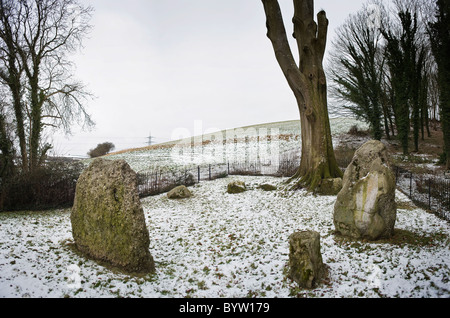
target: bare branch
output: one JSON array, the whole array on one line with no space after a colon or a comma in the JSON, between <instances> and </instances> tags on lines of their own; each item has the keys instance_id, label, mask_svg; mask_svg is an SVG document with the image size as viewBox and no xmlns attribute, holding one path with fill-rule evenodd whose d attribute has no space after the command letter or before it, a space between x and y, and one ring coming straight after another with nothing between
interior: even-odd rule
<instances>
[{"instance_id":1,"label":"bare branch","mask_svg":"<svg viewBox=\"0 0 450 318\"><path fill-rule=\"evenodd\" d=\"M271 41L275 52L276 58L287 80L289 85L294 92L297 98L301 98L302 94L302 88L298 85L304 81L293 56L287 37L279 4L277 0L262 0L266 16L267 36Z\"/></svg>"},{"instance_id":2,"label":"bare branch","mask_svg":"<svg viewBox=\"0 0 450 318\"><path fill-rule=\"evenodd\" d=\"M316 52L320 55L319 57L322 61L324 56L326 46L329 22L326 16L326 12L324 11L320 11L317 15L318 26L317 43Z\"/></svg>"}]
</instances>

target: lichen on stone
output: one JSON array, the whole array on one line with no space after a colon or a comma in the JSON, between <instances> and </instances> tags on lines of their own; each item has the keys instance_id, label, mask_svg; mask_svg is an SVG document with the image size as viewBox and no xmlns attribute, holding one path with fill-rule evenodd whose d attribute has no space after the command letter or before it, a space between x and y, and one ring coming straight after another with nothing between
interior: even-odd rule
<instances>
[{"instance_id":1,"label":"lichen on stone","mask_svg":"<svg viewBox=\"0 0 450 318\"><path fill-rule=\"evenodd\" d=\"M149 235L146 225L143 211L137 191L136 174L124 160L111 161L103 159L96 159L91 164L81 175L77 183L74 205L71 214L72 235L79 251L94 259L109 263L128 272L142 273L155 271L154 262L149 250Z\"/></svg>"}]
</instances>

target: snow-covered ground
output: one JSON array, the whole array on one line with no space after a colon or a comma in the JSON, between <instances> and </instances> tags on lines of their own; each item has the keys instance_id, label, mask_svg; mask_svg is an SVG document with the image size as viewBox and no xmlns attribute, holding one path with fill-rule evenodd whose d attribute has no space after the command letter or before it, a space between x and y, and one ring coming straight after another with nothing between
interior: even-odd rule
<instances>
[{"instance_id":1,"label":"snow-covered ground","mask_svg":"<svg viewBox=\"0 0 450 318\"><path fill-rule=\"evenodd\" d=\"M403 194L397 191L398 211L395 229L401 238L390 242L369 242L345 240L334 235L332 217L335 196L317 197L302 191L287 192L282 189L285 179L266 177L235 176L203 182L192 187L193 198L175 201L168 200L166 194L145 198L142 202L151 239L150 249L156 263L156 274L143 277L133 277L116 272L78 255L69 247L72 240L69 211L0 213L0 297L252 297L278 297L283 298L300 296L313 297L450 297L450 225L431 214L413 206ZM285 276L289 255L288 237L297 230L317 230L321 235L321 251L329 272L328 279L314 290L301 290ZM227 183L235 179L243 180L249 185L250 191L239 194L226 194ZM278 191L264 192L256 187L264 182L279 186Z\"/></svg>"},{"instance_id":2,"label":"snow-covered ground","mask_svg":"<svg viewBox=\"0 0 450 318\"><path fill-rule=\"evenodd\" d=\"M376 242L351 241L334 236L333 211L336 196L319 197L302 191L283 191L284 178L239 176L231 176L226 178L202 182L190 188L195 195L187 200L170 201L165 194L141 199L151 240L150 250L156 262L156 274L142 277L133 277L107 268L77 254L73 249L69 209L43 212L24 212L0 213L0 297L163 297L167 298L190 297L396 297L450 297L450 224L414 206L405 195L397 191L398 209L395 240ZM274 161L282 154L300 150L299 121L260 125L214 134L161 146L110 156L109 159L124 159L138 172L149 171L156 166L177 169L181 166L228 161L242 162L254 160L255 153L261 162ZM312 290L302 290L286 277L289 254L288 238L295 230L317 230L321 235L321 252L329 273L323 284ZM365 125L350 119L331 119L331 127L334 137L346 132L355 124L365 130ZM236 178L245 181L251 190L233 195L226 193L227 183ZM256 187L264 182L279 186L278 191L264 192Z\"/></svg>"}]
</instances>

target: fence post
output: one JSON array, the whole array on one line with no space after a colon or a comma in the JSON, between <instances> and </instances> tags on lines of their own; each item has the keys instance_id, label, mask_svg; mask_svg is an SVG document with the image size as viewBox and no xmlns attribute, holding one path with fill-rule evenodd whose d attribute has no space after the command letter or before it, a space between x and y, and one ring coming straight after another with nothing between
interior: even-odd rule
<instances>
[{"instance_id":1,"label":"fence post","mask_svg":"<svg viewBox=\"0 0 450 318\"><path fill-rule=\"evenodd\" d=\"M431 210L431 178L429 178L428 181L428 186L429 190L428 188L429 192L428 190L429 194L428 192L429 196L429 210Z\"/></svg>"},{"instance_id":2,"label":"fence post","mask_svg":"<svg viewBox=\"0 0 450 318\"><path fill-rule=\"evenodd\" d=\"M209 164L209 180L211 180L211 164Z\"/></svg>"},{"instance_id":3,"label":"fence post","mask_svg":"<svg viewBox=\"0 0 450 318\"><path fill-rule=\"evenodd\" d=\"M198 166L198 183L200 183L200 166Z\"/></svg>"},{"instance_id":4,"label":"fence post","mask_svg":"<svg viewBox=\"0 0 450 318\"><path fill-rule=\"evenodd\" d=\"M450 209L450 180L444 179L445 193L444 197L447 198L444 201L444 210L446 207L449 211ZM447 217L447 221L449 219L448 215ZM446 213L442 212L443 215ZM445 202L446 201L448 202Z\"/></svg>"},{"instance_id":5,"label":"fence post","mask_svg":"<svg viewBox=\"0 0 450 318\"><path fill-rule=\"evenodd\" d=\"M410 198L412 201L412 176L413 178L412 172L410 172Z\"/></svg>"}]
</instances>

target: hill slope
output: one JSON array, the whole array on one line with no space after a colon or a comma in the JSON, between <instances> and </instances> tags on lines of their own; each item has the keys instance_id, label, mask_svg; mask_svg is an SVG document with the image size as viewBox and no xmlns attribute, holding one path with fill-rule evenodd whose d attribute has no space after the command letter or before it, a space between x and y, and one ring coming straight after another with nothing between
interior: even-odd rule
<instances>
[{"instance_id":1,"label":"hill slope","mask_svg":"<svg viewBox=\"0 0 450 318\"><path fill-rule=\"evenodd\" d=\"M301 145L300 124L298 120L261 124L221 131L217 132L140 148L126 150L110 154L105 158L112 159L125 159L136 172L150 171L156 167L161 168L168 168L206 164L217 164L229 162L242 162L259 160L263 162L278 162L280 155L288 153L300 153ZM335 139L340 135L349 131L352 126L356 125L361 129L367 129L367 125L352 118L337 118L330 120L332 134Z\"/></svg>"}]
</instances>

